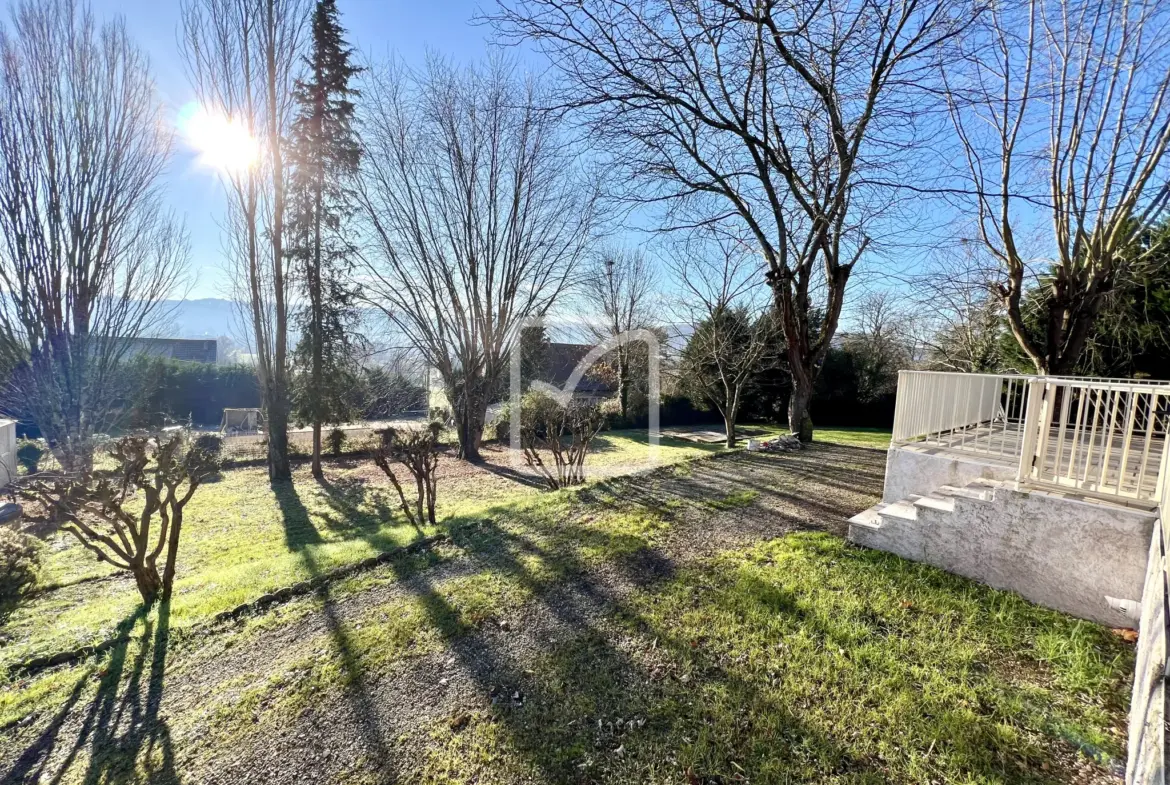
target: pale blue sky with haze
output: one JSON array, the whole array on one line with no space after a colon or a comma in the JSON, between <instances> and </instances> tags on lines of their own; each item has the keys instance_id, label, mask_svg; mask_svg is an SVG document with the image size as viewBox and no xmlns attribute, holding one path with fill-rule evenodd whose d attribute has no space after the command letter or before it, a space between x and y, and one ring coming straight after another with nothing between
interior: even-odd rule
<instances>
[{"instance_id":1,"label":"pale blue sky with haze","mask_svg":"<svg viewBox=\"0 0 1170 785\"><path fill-rule=\"evenodd\" d=\"M406 0L337 0L349 41L363 55L380 61L392 53L414 67L422 64L428 51L433 51L469 63L489 55L491 29L471 22L484 3L473 0L436 0L432 2L410 2ZM227 297L219 224L223 209L222 187L213 171L198 164L194 153L177 134L175 154L164 184L168 203L184 218L191 237L191 287L188 298ZM177 38L181 6L178 0L89 0L99 20L122 15L134 40L149 54L159 91L172 123L180 107L195 99L186 76ZM527 53L525 64L538 70L542 65L537 55Z\"/></svg>"}]
</instances>

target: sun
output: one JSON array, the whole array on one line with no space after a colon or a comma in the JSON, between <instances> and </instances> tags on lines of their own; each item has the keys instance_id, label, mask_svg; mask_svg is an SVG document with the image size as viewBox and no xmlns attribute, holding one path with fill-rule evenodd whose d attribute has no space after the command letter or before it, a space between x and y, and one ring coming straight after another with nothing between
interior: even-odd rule
<instances>
[{"instance_id":1,"label":"sun","mask_svg":"<svg viewBox=\"0 0 1170 785\"><path fill-rule=\"evenodd\" d=\"M187 142L198 154L200 163L221 172L232 174L243 172L256 163L259 158L260 150L259 142L252 136L242 122L221 111L212 110L196 104L189 104L180 112L179 127Z\"/></svg>"}]
</instances>

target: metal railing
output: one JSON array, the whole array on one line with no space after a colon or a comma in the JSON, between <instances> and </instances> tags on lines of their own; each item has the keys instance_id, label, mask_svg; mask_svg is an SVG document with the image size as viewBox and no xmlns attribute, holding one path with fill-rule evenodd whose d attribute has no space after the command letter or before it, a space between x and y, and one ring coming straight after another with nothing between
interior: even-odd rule
<instances>
[{"instance_id":1,"label":"metal railing","mask_svg":"<svg viewBox=\"0 0 1170 785\"><path fill-rule=\"evenodd\" d=\"M900 374L892 442L897 445L918 442L1017 464L1017 483L1064 488L1094 496L1158 503L1167 484L1167 435L1170 430L1170 382L1071 377L971 374L903 370Z\"/></svg>"}]
</instances>

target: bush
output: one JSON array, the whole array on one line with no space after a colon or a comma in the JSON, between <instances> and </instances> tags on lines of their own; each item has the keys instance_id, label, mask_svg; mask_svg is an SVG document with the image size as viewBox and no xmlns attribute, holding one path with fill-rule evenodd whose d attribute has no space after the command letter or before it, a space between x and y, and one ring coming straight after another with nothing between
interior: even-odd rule
<instances>
[{"instance_id":1,"label":"bush","mask_svg":"<svg viewBox=\"0 0 1170 785\"><path fill-rule=\"evenodd\" d=\"M565 405L547 394L530 391L524 396L521 406L521 440L526 463L540 472L552 490L585 482L584 463L592 441L602 427L602 418L597 405L585 401L571 400ZM555 474L545 463L541 455L542 450L551 453L555 467Z\"/></svg>"},{"instance_id":2,"label":"bush","mask_svg":"<svg viewBox=\"0 0 1170 785\"><path fill-rule=\"evenodd\" d=\"M621 414L621 407L620 400L616 397L607 399L600 403L598 408L603 422L602 426L604 430L618 430L633 427L630 420Z\"/></svg>"},{"instance_id":3,"label":"bush","mask_svg":"<svg viewBox=\"0 0 1170 785\"><path fill-rule=\"evenodd\" d=\"M37 477L18 488L23 497L38 501L63 521L61 528L73 536L98 559L133 574L144 604L150 606L159 595L165 602L171 595L182 531L184 508L200 485L219 470L218 460L191 444L187 432L181 431L155 435L130 435L111 442L109 456L118 467L99 476L88 472L75 476ZM157 559L165 551L164 573L159 574Z\"/></svg>"},{"instance_id":4,"label":"bush","mask_svg":"<svg viewBox=\"0 0 1170 785\"><path fill-rule=\"evenodd\" d=\"M193 442L194 447L203 451L215 458L220 458L223 450L224 442L223 437L217 433L204 433L195 438Z\"/></svg>"},{"instance_id":5,"label":"bush","mask_svg":"<svg viewBox=\"0 0 1170 785\"><path fill-rule=\"evenodd\" d=\"M511 436L511 406L509 402L505 402L501 406L497 413L488 427L488 432L495 441L501 444L508 444Z\"/></svg>"},{"instance_id":6,"label":"bush","mask_svg":"<svg viewBox=\"0 0 1170 785\"><path fill-rule=\"evenodd\" d=\"M23 439L18 443L16 454L17 462L25 469L27 474L36 474L39 470L39 463L46 453L46 445L39 440Z\"/></svg>"},{"instance_id":7,"label":"bush","mask_svg":"<svg viewBox=\"0 0 1170 785\"><path fill-rule=\"evenodd\" d=\"M139 355L127 362L127 371L134 379L134 389L139 390L142 396L127 402L130 409L130 426L137 428L155 428L170 422L190 422L202 425L220 425L224 408L258 408L262 404L254 367L244 365L223 365L178 361L171 359Z\"/></svg>"},{"instance_id":8,"label":"bush","mask_svg":"<svg viewBox=\"0 0 1170 785\"><path fill-rule=\"evenodd\" d=\"M439 436L441 425L434 421L424 428L410 428L404 429L388 428L377 432L378 441L373 453L374 463L385 473L398 494L404 514L414 527L420 528L426 523L434 525L436 521L435 512L437 494L436 473L439 457ZM405 467L415 481L416 492L413 507L407 499L402 486L391 464L396 462Z\"/></svg>"},{"instance_id":9,"label":"bush","mask_svg":"<svg viewBox=\"0 0 1170 785\"><path fill-rule=\"evenodd\" d=\"M344 430L339 428L333 428L329 433L327 438L332 455L337 456L341 456L347 436Z\"/></svg>"},{"instance_id":10,"label":"bush","mask_svg":"<svg viewBox=\"0 0 1170 785\"><path fill-rule=\"evenodd\" d=\"M11 605L35 586L39 570L40 554L40 544L36 539L13 530L7 527L0 527L0 606Z\"/></svg>"}]
</instances>

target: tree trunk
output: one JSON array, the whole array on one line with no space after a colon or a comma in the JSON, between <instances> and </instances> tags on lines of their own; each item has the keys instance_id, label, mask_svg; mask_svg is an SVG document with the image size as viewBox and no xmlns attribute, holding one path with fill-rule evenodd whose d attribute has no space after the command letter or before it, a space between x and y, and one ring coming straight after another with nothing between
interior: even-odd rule
<instances>
[{"instance_id":1,"label":"tree trunk","mask_svg":"<svg viewBox=\"0 0 1170 785\"><path fill-rule=\"evenodd\" d=\"M182 508L173 511L169 530L166 557L162 581L162 600L167 601L171 597L177 562L177 556L183 521Z\"/></svg>"},{"instance_id":2,"label":"tree trunk","mask_svg":"<svg viewBox=\"0 0 1170 785\"><path fill-rule=\"evenodd\" d=\"M314 423L312 427L312 471L313 477L319 480L323 480L323 472L321 463L322 441L322 427L320 423Z\"/></svg>"},{"instance_id":3,"label":"tree trunk","mask_svg":"<svg viewBox=\"0 0 1170 785\"><path fill-rule=\"evenodd\" d=\"M162 584L156 567L152 564L131 564L131 570L133 574L144 605L148 606L152 605L158 596Z\"/></svg>"},{"instance_id":4,"label":"tree trunk","mask_svg":"<svg viewBox=\"0 0 1170 785\"><path fill-rule=\"evenodd\" d=\"M618 354L618 388L620 408L620 412L623 419L628 419L629 379L629 364L627 350L623 348L619 347Z\"/></svg>"},{"instance_id":5,"label":"tree trunk","mask_svg":"<svg viewBox=\"0 0 1170 785\"><path fill-rule=\"evenodd\" d=\"M729 450L736 446L737 439L736 432L735 415L724 415L726 440L725 445Z\"/></svg>"},{"instance_id":6,"label":"tree trunk","mask_svg":"<svg viewBox=\"0 0 1170 785\"><path fill-rule=\"evenodd\" d=\"M486 414L486 398L479 393L466 393L462 405L455 407L453 413L456 424L457 436L459 444L457 457L468 462L477 463L482 462L480 447Z\"/></svg>"},{"instance_id":7,"label":"tree trunk","mask_svg":"<svg viewBox=\"0 0 1170 785\"><path fill-rule=\"evenodd\" d=\"M270 481L282 481L291 479L291 470L288 454L288 426L289 416L286 403L279 394L269 396L267 416L268 438L268 465Z\"/></svg>"},{"instance_id":8,"label":"tree trunk","mask_svg":"<svg viewBox=\"0 0 1170 785\"><path fill-rule=\"evenodd\" d=\"M445 386L456 428L458 443L457 458L473 463L482 462L480 449L486 417L488 398L488 392L492 385L481 375L477 374L469 377L465 375L456 385L445 379Z\"/></svg>"},{"instance_id":9,"label":"tree trunk","mask_svg":"<svg viewBox=\"0 0 1170 785\"><path fill-rule=\"evenodd\" d=\"M788 417L790 430L793 434L797 435L801 442L808 443L812 441L813 435L813 425L809 412L812 394L812 383L805 374L799 373L793 368L793 387L790 397L788 411Z\"/></svg>"}]
</instances>

